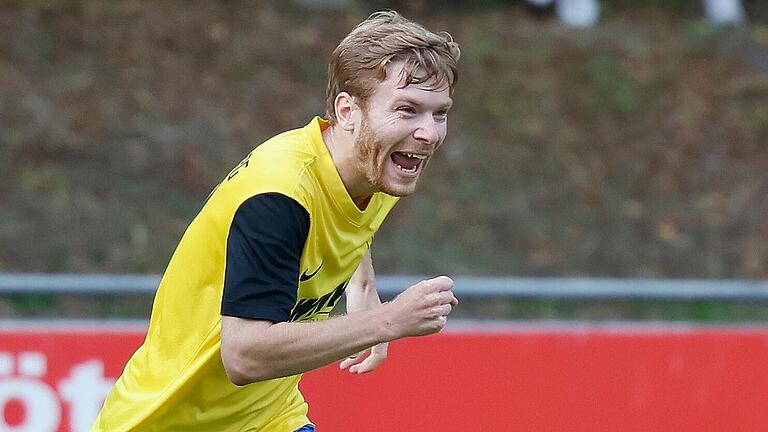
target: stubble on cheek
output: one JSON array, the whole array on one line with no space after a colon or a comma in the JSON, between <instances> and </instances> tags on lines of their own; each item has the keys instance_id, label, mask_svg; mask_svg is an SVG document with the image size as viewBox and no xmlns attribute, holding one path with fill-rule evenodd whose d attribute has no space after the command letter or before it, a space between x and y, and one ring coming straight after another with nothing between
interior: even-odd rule
<instances>
[{"instance_id":1,"label":"stubble on cheek","mask_svg":"<svg viewBox=\"0 0 768 432\"><path fill-rule=\"evenodd\" d=\"M385 186L383 181L384 173L384 165L385 161L382 154L384 147L381 141L368 126L367 122L363 122L360 133L355 143L356 153L356 160L358 168L366 177L369 183L378 191L382 191Z\"/></svg>"}]
</instances>

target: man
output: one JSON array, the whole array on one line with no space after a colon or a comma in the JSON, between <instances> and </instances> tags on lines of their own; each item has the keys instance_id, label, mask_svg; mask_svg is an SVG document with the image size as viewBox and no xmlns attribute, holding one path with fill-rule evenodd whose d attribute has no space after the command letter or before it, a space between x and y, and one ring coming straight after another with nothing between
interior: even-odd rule
<instances>
[{"instance_id":1,"label":"man","mask_svg":"<svg viewBox=\"0 0 768 432\"><path fill-rule=\"evenodd\" d=\"M444 276L414 284L392 301L382 304L376 290L369 248L374 234L399 197L411 195L427 162L444 139L459 50L448 34L435 34L393 12L379 12L356 27L334 51L329 69L327 120L316 118L303 128L283 133L257 147L216 187L184 235L159 285L145 342L132 357L109 395L92 431L313 431L307 405L297 387L301 373L344 359L339 366L353 373L365 373L376 369L386 357L387 341L439 332L457 301L451 291L452 281ZM347 315L326 319L346 287Z\"/></svg>"}]
</instances>

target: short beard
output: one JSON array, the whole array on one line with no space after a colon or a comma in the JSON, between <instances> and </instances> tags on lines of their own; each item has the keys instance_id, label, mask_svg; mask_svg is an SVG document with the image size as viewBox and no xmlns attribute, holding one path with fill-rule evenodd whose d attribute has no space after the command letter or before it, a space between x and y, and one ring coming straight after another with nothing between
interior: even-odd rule
<instances>
[{"instance_id":1,"label":"short beard","mask_svg":"<svg viewBox=\"0 0 768 432\"><path fill-rule=\"evenodd\" d=\"M356 165L358 170L365 175L366 179L375 190L387 193L386 187L383 180L384 174L384 167L380 164L381 157L380 153L384 148L384 143L369 126L366 116L363 115L360 132L354 143Z\"/></svg>"}]
</instances>

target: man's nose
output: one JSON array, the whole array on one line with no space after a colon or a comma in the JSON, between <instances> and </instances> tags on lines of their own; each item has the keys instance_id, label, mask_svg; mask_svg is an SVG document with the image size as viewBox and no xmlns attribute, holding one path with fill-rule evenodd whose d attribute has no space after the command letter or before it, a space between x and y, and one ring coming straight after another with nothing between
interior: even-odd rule
<instances>
[{"instance_id":1,"label":"man's nose","mask_svg":"<svg viewBox=\"0 0 768 432\"><path fill-rule=\"evenodd\" d=\"M414 134L414 138L426 144L434 145L438 144L440 137L436 122L432 116L428 114L425 114Z\"/></svg>"}]
</instances>

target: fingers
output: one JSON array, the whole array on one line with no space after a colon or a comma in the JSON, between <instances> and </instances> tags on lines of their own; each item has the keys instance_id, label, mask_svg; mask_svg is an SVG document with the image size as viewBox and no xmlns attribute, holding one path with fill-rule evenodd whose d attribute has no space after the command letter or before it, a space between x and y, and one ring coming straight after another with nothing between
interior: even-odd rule
<instances>
[{"instance_id":1,"label":"fingers","mask_svg":"<svg viewBox=\"0 0 768 432\"><path fill-rule=\"evenodd\" d=\"M362 374L370 372L376 369L386 360L388 345L386 342L375 346L370 349L363 352L362 354L367 354L367 356L355 356L354 359L350 357L344 360L340 365L340 369L348 369L351 374Z\"/></svg>"},{"instance_id":2,"label":"fingers","mask_svg":"<svg viewBox=\"0 0 768 432\"><path fill-rule=\"evenodd\" d=\"M424 280L413 285L396 297L391 304L396 316L393 322L402 323L400 334L397 338L408 336L423 336L441 331L445 324L448 316L459 302L452 292L453 282L448 276L440 276L432 279Z\"/></svg>"},{"instance_id":3,"label":"fingers","mask_svg":"<svg viewBox=\"0 0 768 432\"><path fill-rule=\"evenodd\" d=\"M362 359L357 357L348 357L342 361L339 365L340 370L344 370L361 361L362 361Z\"/></svg>"},{"instance_id":4,"label":"fingers","mask_svg":"<svg viewBox=\"0 0 768 432\"><path fill-rule=\"evenodd\" d=\"M370 349L359 353L351 355L345 359L340 363L339 368L343 370L347 369L358 363L363 362L366 358L366 356L370 350Z\"/></svg>"},{"instance_id":5,"label":"fingers","mask_svg":"<svg viewBox=\"0 0 768 432\"><path fill-rule=\"evenodd\" d=\"M455 301L457 305L457 300L454 295L451 291L444 291L437 294L438 295L437 302L440 304L454 304Z\"/></svg>"},{"instance_id":6,"label":"fingers","mask_svg":"<svg viewBox=\"0 0 768 432\"><path fill-rule=\"evenodd\" d=\"M454 295L452 291L454 284L453 280L446 276L438 276L438 277L424 281L423 282L430 287L429 288L433 289L437 292L447 296L446 303L450 303L453 305L458 305L458 299Z\"/></svg>"},{"instance_id":7,"label":"fingers","mask_svg":"<svg viewBox=\"0 0 768 432\"><path fill-rule=\"evenodd\" d=\"M376 369L384 362L385 358L375 355L370 355L362 362L351 367L350 366L349 372L355 374L362 374L370 372Z\"/></svg>"},{"instance_id":8,"label":"fingers","mask_svg":"<svg viewBox=\"0 0 768 432\"><path fill-rule=\"evenodd\" d=\"M433 309L435 313L436 316L446 316L450 314L452 310L452 305L450 304L445 304L438 306Z\"/></svg>"},{"instance_id":9,"label":"fingers","mask_svg":"<svg viewBox=\"0 0 768 432\"><path fill-rule=\"evenodd\" d=\"M369 356L362 362L349 368L350 373L361 374L370 372L376 369L386 360L388 348L388 343L382 343L371 348Z\"/></svg>"},{"instance_id":10,"label":"fingers","mask_svg":"<svg viewBox=\"0 0 768 432\"><path fill-rule=\"evenodd\" d=\"M436 318L438 327L436 331L438 332L442 330L445 326L447 323L447 317L446 315L442 315Z\"/></svg>"},{"instance_id":11,"label":"fingers","mask_svg":"<svg viewBox=\"0 0 768 432\"><path fill-rule=\"evenodd\" d=\"M422 282L426 284L431 288L435 289L437 291L447 291L452 289L454 285L453 280L447 276L439 276Z\"/></svg>"},{"instance_id":12,"label":"fingers","mask_svg":"<svg viewBox=\"0 0 768 432\"><path fill-rule=\"evenodd\" d=\"M458 305L458 300L454 295L452 291L454 284L453 280L446 276L437 276L439 277L421 281L414 286L420 286L424 294L436 293L439 294L439 299L440 303L449 303L453 305Z\"/></svg>"}]
</instances>

